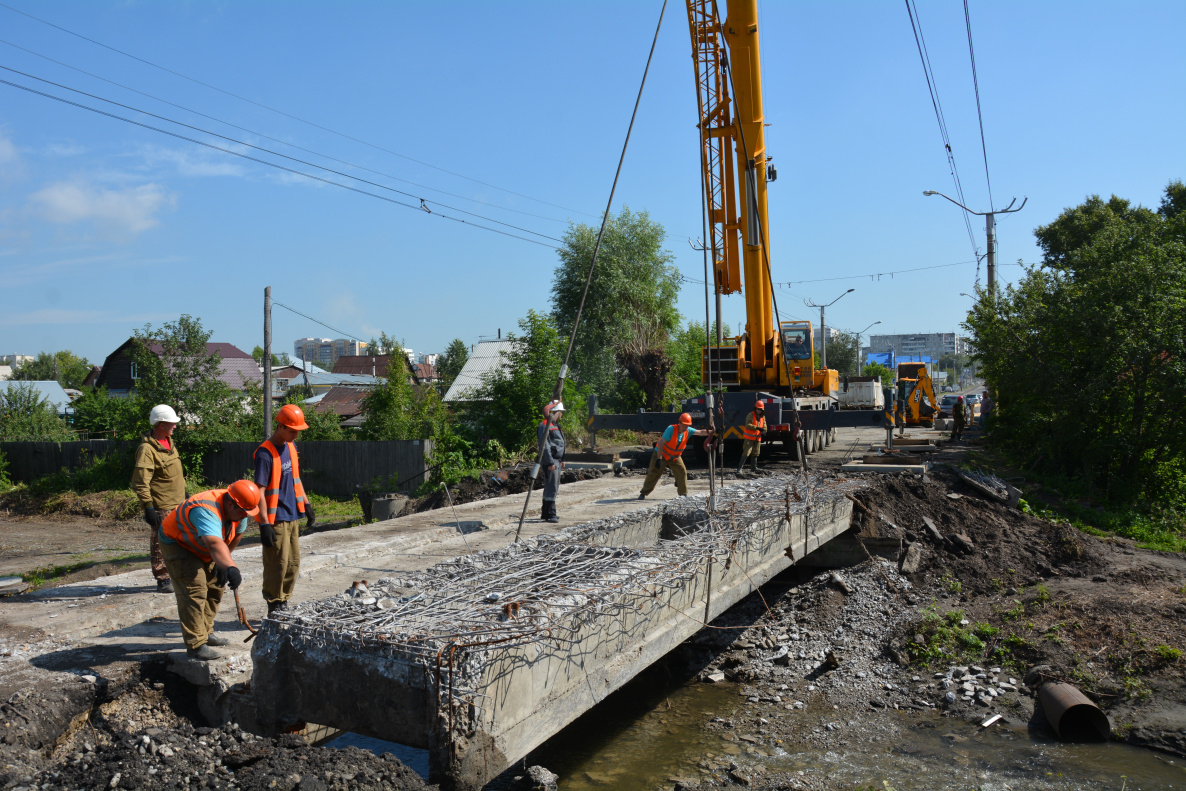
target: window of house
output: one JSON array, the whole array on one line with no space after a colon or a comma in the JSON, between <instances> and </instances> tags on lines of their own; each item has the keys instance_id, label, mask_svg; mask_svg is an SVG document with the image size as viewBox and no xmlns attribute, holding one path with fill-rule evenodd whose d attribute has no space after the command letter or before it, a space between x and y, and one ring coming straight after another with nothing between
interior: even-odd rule
<instances>
[{"instance_id":1,"label":"window of house","mask_svg":"<svg viewBox=\"0 0 1186 791\"><path fill-rule=\"evenodd\" d=\"M138 363L134 362L130 362L130 377L132 380L136 380L140 379L138 369Z\"/></svg>"}]
</instances>

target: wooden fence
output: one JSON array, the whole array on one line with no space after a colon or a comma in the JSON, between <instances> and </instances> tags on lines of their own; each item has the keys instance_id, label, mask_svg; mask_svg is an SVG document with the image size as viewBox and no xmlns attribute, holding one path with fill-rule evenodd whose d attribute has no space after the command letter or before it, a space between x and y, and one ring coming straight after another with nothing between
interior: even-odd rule
<instances>
[{"instance_id":1,"label":"wooden fence","mask_svg":"<svg viewBox=\"0 0 1186 791\"><path fill-rule=\"evenodd\" d=\"M425 480L426 459L431 451L431 440L406 440L402 441L313 441L298 443L302 481L311 492L328 495L348 495L367 488L377 479L400 485L399 491L411 491ZM0 442L0 450L8 461L8 475L15 482L30 482L63 469L74 470L114 451L133 448L138 442L119 440L91 440L62 443L27 441ZM253 466L252 456L259 443L225 442L206 458L203 471L205 479L213 484L226 484L248 475Z\"/></svg>"}]
</instances>

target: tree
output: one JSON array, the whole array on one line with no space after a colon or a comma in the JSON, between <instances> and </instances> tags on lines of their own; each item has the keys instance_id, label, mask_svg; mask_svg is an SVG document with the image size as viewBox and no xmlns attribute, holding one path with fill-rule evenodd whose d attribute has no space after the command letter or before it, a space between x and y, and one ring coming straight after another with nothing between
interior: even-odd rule
<instances>
[{"instance_id":1,"label":"tree","mask_svg":"<svg viewBox=\"0 0 1186 791\"><path fill-rule=\"evenodd\" d=\"M863 368L861 376L874 377L879 377L883 387L887 387L893 384L895 377L894 373L887 366L874 362L866 364Z\"/></svg>"},{"instance_id":2,"label":"tree","mask_svg":"<svg viewBox=\"0 0 1186 791\"><path fill-rule=\"evenodd\" d=\"M442 391L447 390L462 369L469 356L469 350L466 344L459 338L455 338L441 355L438 361L437 369L441 382Z\"/></svg>"},{"instance_id":3,"label":"tree","mask_svg":"<svg viewBox=\"0 0 1186 791\"><path fill-rule=\"evenodd\" d=\"M404 344L403 340L398 340L393 336L389 336L386 332L381 332L378 339L372 338L367 342L367 356L379 356L397 354L395 353L403 354Z\"/></svg>"},{"instance_id":4,"label":"tree","mask_svg":"<svg viewBox=\"0 0 1186 791\"><path fill-rule=\"evenodd\" d=\"M432 387L413 385L407 376L400 376L389 370L389 375L384 385L369 392L363 402L365 417L359 432L360 438L367 440L401 440L434 438L440 434L443 426L449 421L449 414L438 393Z\"/></svg>"},{"instance_id":5,"label":"tree","mask_svg":"<svg viewBox=\"0 0 1186 791\"><path fill-rule=\"evenodd\" d=\"M602 403L616 411L632 411L641 405L654 410L661 402L672 363L667 354L667 342L680 325L680 316L675 306L681 282L679 271L672 265L673 255L663 247L666 234L661 224L652 221L646 212L633 213L627 207L607 223L600 254L591 280L570 365L574 379L597 394ZM552 286L553 319L560 335L567 336L571 333L584 290L599 228L575 223L566 232ZM637 388L625 384L631 380Z\"/></svg>"},{"instance_id":6,"label":"tree","mask_svg":"<svg viewBox=\"0 0 1186 791\"><path fill-rule=\"evenodd\" d=\"M84 391L83 395L71 404L75 412L74 423L75 429L88 432L92 438L109 437L115 439L133 439L139 436L147 413L142 412L139 398L116 398L109 395L105 386L88 392Z\"/></svg>"},{"instance_id":7,"label":"tree","mask_svg":"<svg viewBox=\"0 0 1186 791\"><path fill-rule=\"evenodd\" d=\"M859 353L857 338L853 333L837 332L827 343L827 362L830 369L837 371L840 376L849 375L856 376Z\"/></svg>"},{"instance_id":8,"label":"tree","mask_svg":"<svg viewBox=\"0 0 1186 791\"><path fill-rule=\"evenodd\" d=\"M85 357L79 357L68 350L63 350L53 353L39 352L33 360L22 363L13 370L11 378L15 380L38 381L56 381L66 388L80 389L92 366Z\"/></svg>"},{"instance_id":9,"label":"tree","mask_svg":"<svg viewBox=\"0 0 1186 791\"><path fill-rule=\"evenodd\" d=\"M275 368L284 367L293 364L291 359L286 352L279 354L271 353L272 367ZM252 352L252 356L259 365L263 366L264 350L262 346L256 345Z\"/></svg>"},{"instance_id":10,"label":"tree","mask_svg":"<svg viewBox=\"0 0 1186 791\"><path fill-rule=\"evenodd\" d=\"M1175 181L1167 187L1160 209L1153 211L1114 196L1107 202L1095 195L1034 232L1044 255L1041 266L1029 268L1020 282L997 295L982 291L965 325L973 332L977 360L997 403L993 438L1037 466L1084 481L1093 497L1115 503L1186 502L1186 404L1180 396L1186 389L1186 202L1186 186Z\"/></svg>"},{"instance_id":11,"label":"tree","mask_svg":"<svg viewBox=\"0 0 1186 791\"><path fill-rule=\"evenodd\" d=\"M30 384L20 383L0 390L0 439L9 440L69 441L75 439L75 434L59 416L55 407Z\"/></svg>"},{"instance_id":12,"label":"tree","mask_svg":"<svg viewBox=\"0 0 1186 791\"><path fill-rule=\"evenodd\" d=\"M486 375L482 384L474 390L473 404L467 411L467 417L474 422L484 436L498 441L503 447L514 450L534 450L536 443L536 428L542 420L542 408L552 399L566 344L550 318L530 310L528 315L519 321L520 335L507 333L512 345L510 351L503 351L505 365L496 368ZM562 396L567 409L561 421L571 443L583 434L583 417L586 411L584 388L569 381Z\"/></svg>"}]
</instances>

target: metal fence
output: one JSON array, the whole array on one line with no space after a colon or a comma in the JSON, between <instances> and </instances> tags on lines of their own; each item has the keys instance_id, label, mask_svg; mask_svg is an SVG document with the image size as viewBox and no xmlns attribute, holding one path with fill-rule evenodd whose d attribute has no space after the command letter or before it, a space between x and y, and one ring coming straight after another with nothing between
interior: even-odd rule
<instances>
[{"instance_id":1,"label":"metal fence","mask_svg":"<svg viewBox=\"0 0 1186 791\"><path fill-rule=\"evenodd\" d=\"M401 482L400 491L411 491L425 480L426 460L432 449L431 440L403 440L399 441L311 441L298 443L302 481L310 492L328 495L348 495L369 487L376 479L391 483ZM60 443L31 441L0 442L0 450L8 461L8 475L15 482L30 482L63 469L74 470L112 452L134 447L138 442L122 440L91 440ZM225 484L246 476L253 467L253 454L259 443L241 442L224 442L205 458L204 477L213 484Z\"/></svg>"}]
</instances>

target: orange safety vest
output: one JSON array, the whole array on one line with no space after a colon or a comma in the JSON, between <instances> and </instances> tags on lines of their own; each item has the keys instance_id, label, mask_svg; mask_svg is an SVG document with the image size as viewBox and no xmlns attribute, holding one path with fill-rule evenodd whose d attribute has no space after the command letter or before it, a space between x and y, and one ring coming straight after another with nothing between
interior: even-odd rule
<instances>
[{"instance_id":1,"label":"orange safety vest","mask_svg":"<svg viewBox=\"0 0 1186 791\"><path fill-rule=\"evenodd\" d=\"M754 427L747 426L742 427L741 432L745 440L760 442L761 438L761 430L766 429L766 420L764 414L758 418L756 411L753 413L754 421Z\"/></svg>"},{"instance_id":2,"label":"orange safety vest","mask_svg":"<svg viewBox=\"0 0 1186 791\"><path fill-rule=\"evenodd\" d=\"M204 508L214 514L223 525L223 540L229 545L237 534L237 523L227 521L221 510L221 499L227 489L216 489L199 493L187 499L167 515L163 521L161 529L165 536L177 542L190 552L206 563L212 562L212 556L203 542L191 518L191 512L196 508Z\"/></svg>"},{"instance_id":3,"label":"orange safety vest","mask_svg":"<svg viewBox=\"0 0 1186 791\"><path fill-rule=\"evenodd\" d=\"M659 446L662 457L665 461L670 461L681 456L686 446L688 437L692 432L691 428L685 429L681 432L683 428L682 424L674 424L672 438L669 440L663 440Z\"/></svg>"},{"instance_id":4,"label":"orange safety vest","mask_svg":"<svg viewBox=\"0 0 1186 791\"><path fill-rule=\"evenodd\" d=\"M272 456L271 474L267 487L264 491L266 509L261 509L260 515L263 519L259 523L274 524L278 508L279 495L281 479L281 457L279 452L270 440L265 440L259 447L268 450ZM300 477L297 451L294 444L290 442L287 445L291 461L294 490L298 512L304 513L307 500Z\"/></svg>"}]
</instances>

